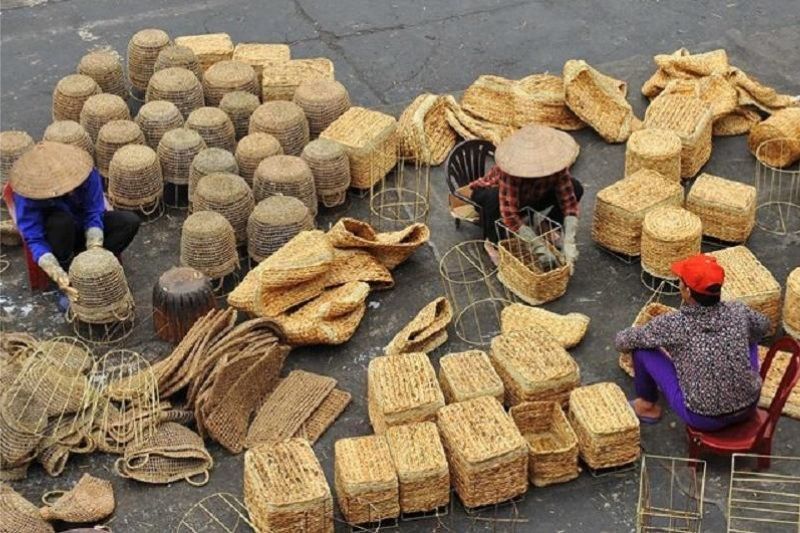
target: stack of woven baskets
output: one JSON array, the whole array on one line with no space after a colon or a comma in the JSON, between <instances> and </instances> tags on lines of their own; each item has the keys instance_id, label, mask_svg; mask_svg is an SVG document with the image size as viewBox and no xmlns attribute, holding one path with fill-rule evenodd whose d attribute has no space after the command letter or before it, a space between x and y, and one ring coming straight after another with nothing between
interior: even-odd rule
<instances>
[{"instance_id":1,"label":"stack of woven baskets","mask_svg":"<svg viewBox=\"0 0 800 533\"><path fill-rule=\"evenodd\" d=\"M189 196L190 208L193 201L194 192L201 178L207 175L215 173L222 173L239 174L239 169L236 159L231 152L221 148L211 147L202 150L193 158L189 173L188 192Z\"/></svg>"},{"instance_id":2,"label":"stack of woven baskets","mask_svg":"<svg viewBox=\"0 0 800 533\"><path fill-rule=\"evenodd\" d=\"M318 200L326 207L334 207L340 205L346 201L346 194L351 182L349 160L343 147L334 141L323 139L317 139L309 143L303 150L301 157L308 165L314 177L315 188Z\"/></svg>"},{"instance_id":3,"label":"stack of woven baskets","mask_svg":"<svg viewBox=\"0 0 800 533\"><path fill-rule=\"evenodd\" d=\"M177 128L181 128L184 124L184 120L178 108L173 103L161 100L157 100L145 104L141 107L135 119L136 123L140 126L145 137L147 145L156 150L161 139L167 131Z\"/></svg>"},{"instance_id":4,"label":"stack of woven baskets","mask_svg":"<svg viewBox=\"0 0 800 533\"><path fill-rule=\"evenodd\" d=\"M108 177L109 166L114 155L117 150L124 146L132 144L145 144L145 139L141 130L137 124L130 120L114 120L108 122L99 130L95 146L95 153L96 165L99 171L104 177Z\"/></svg>"},{"instance_id":5,"label":"stack of woven baskets","mask_svg":"<svg viewBox=\"0 0 800 533\"><path fill-rule=\"evenodd\" d=\"M93 142L97 141L98 135L100 130L106 123L117 120L131 120L130 112L126 102L118 96L105 93L101 93L89 97L83 105L80 111L79 122L89 134Z\"/></svg>"},{"instance_id":6,"label":"stack of woven baskets","mask_svg":"<svg viewBox=\"0 0 800 533\"><path fill-rule=\"evenodd\" d=\"M127 52L128 77L134 89L143 92L147 89L150 79L153 74L159 53L171 43L169 35L164 31L156 29L144 29L133 35L129 42Z\"/></svg>"},{"instance_id":7,"label":"stack of woven baskets","mask_svg":"<svg viewBox=\"0 0 800 533\"><path fill-rule=\"evenodd\" d=\"M236 91L243 91L248 92L256 96L260 95L256 74L251 66L239 61L231 60L217 62L209 67L203 75L203 83L206 103L211 106L218 106L225 94Z\"/></svg>"},{"instance_id":8,"label":"stack of woven baskets","mask_svg":"<svg viewBox=\"0 0 800 533\"><path fill-rule=\"evenodd\" d=\"M277 139L271 135L261 132L251 134L247 135L241 139L237 145L235 155L240 170L240 174L252 188L254 175L260 163L265 159L272 156L282 154L283 150Z\"/></svg>"}]
</instances>

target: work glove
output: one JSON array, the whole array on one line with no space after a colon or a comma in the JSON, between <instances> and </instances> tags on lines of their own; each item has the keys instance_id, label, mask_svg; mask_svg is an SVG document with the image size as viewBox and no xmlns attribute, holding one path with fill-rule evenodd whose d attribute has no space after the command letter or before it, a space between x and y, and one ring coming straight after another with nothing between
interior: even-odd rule
<instances>
[{"instance_id":1,"label":"work glove","mask_svg":"<svg viewBox=\"0 0 800 533\"><path fill-rule=\"evenodd\" d=\"M574 216L566 216L564 222L564 235L563 252L566 259L570 266L571 270L574 270L574 265L578 258L579 254L575 241L578 225L578 218Z\"/></svg>"},{"instance_id":2,"label":"work glove","mask_svg":"<svg viewBox=\"0 0 800 533\"><path fill-rule=\"evenodd\" d=\"M72 300L77 299L78 293L76 289L70 286L69 276L60 265L56 257L51 253L46 253L40 257L38 264L41 269L56 283L60 290Z\"/></svg>"},{"instance_id":3,"label":"work glove","mask_svg":"<svg viewBox=\"0 0 800 533\"><path fill-rule=\"evenodd\" d=\"M543 271L549 271L559 267L559 262L556 256L551 252L546 244L546 239L538 236L534 230L529 226L523 225L518 232L521 238L531 245L533 254Z\"/></svg>"},{"instance_id":4,"label":"work glove","mask_svg":"<svg viewBox=\"0 0 800 533\"><path fill-rule=\"evenodd\" d=\"M91 227L86 230L85 234L86 246L87 250L95 248L102 248L104 240L104 233L102 229L98 227Z\"/></svg>"}]
</instances>

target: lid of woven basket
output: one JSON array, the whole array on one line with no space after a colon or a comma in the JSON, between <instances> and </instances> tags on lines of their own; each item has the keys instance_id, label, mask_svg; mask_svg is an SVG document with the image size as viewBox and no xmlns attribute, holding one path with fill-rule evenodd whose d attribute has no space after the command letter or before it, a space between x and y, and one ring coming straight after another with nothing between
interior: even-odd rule
<instances>
[{"instance_id":1,"label":"lid of woven basket","mask_svg":"<svg viewBox=\"0 0 800 533\"><path fill-rule=\"evenodd\" d=\"M771 273L746 246L740 245L716 251L710 253L725 270L725 281L722 291L722 300L730 300L750 295L766 295L770 293L775 294L780 298L780 284Z\"/></svg>"},{"instance_id":2,"label":"lid of woven basket","mask_svg":"<svg viewBox=\"0 0 800 533\"><path fill-rule=\"evenodd\" d=\"M727 179L707 173L702 173L696 179L689 193L688 200L706 202L720 208L748 212L753 208L756 200L756 189L751 185Z\"/></svg>"},{"instance_id":3,"label":"lid of woven basket","mask_svg":"<svg viewBox=\"0 0 800 533\"><path fill-rule=\"evenodd\" d=\"M310 444L305 439L293 438L273 444L264 444L248 450L245 455L245 466L246 476L262 503L273 510L318 501L330 499L331 493L322 468Z\"/></svg>"},{"instance_id":4,"label":"lid of woven basket","mask_svg":"<svg viewBox=\"0 0 800 533\"><path fill-rule=\"evenodd\" d=\"M681 152L681 140L675 132L667 129L651 128L636 131L631 134L627 142L627 147L643 157L656 158L661 157L665 154L672 154Z\"/></svg>"},{"instance_id":5,"label":"lid of woven basket","mask_svg":"<svg viewBox=\"0 0 800 533\"><path fill-rule=\"evenodd\" d=\"M367 153L394 132L398 126L395 117L361 107L354 106L349 109L320 134L320 138L332 139L340 143L356 153Z\"/></svg>"},{"instance_id":6,"label":"lid of woven basket","mask_svg":"<svg viewBox=\"0 0 800 533\"><path fill-rule=\"evenodd\" d=\"M263 267L261 281L264 286L281 286L298 283L312 279L324 273L328 269L334 258L333 247L322 231L305 231L300 233L262 263Z\"/></svg>"},{"instance_id":7,"label":"lid of woven basket","mask_svg":"<svg viewBox=\"0 0 800 533\"><path fill-rule=\"evenodd\" d=\"M223 173L238 174L238 164L233 154L226 150L214 147L212 148L206 148L202 150L196 155L192 161L192 170L204 176L213 173Z\"/></svg>"},{"instance_id":8,"label":"lid of woven basket","mask_svg":"<svg viewBox=\"0 0 800 533\"><path fill-rule=\"evenodd\" d=\"M666 94L653 100L646 110L645 117L645 127L650 128L659 128L672 130L682 137L694 137L699 129L703 128L707 122L711 120L711 110L707 104L697 97L677 94Z\"/></svg>"},{"instance_id":9,"label":"lid of woven basket","mask_svg":"<svg viewBox=\"0 0 800 533\"><path fill-rule=\"evenodd\" d=\"M92 77L82 74L71 74L61 79L57 84L55 90L59 93L65 96L76 97L86 97L100 93L101 89L97 83Z\"/></svg>"},{"instance_id":10,"label":"lid of woven basket","mask_svg":"<svg viewBox=\"0 0 800 533\"><path fill-rule=\"evenodd\" d=\"M179 67L187 69L194 73L198 78L203 75L198 60L194 52L189 47L174 45L163 48L158 54L154 68L157 71L173 67Z\"/></svg>"},{"instance_id":11,"label":"lid of woven basket","mask_svg":"<svg viewBox=\"0 0 800 533\"><path fill-rule=\"evenodd\" d=\"M593 434L597 435L617 433L623 430L640 427L639 421L621 389L616 383L602 382L591 385L579 387L570 392L569 406L571 415L580 420L581 425Z\"/></svg>"},{"instance_id":12,"label":"lid of woven basket","mask_svg":"<svg viewBox=\"0 0 800 533\"><path fill-rule=\"evenodd\" d=\"M285 226L302 223L309 215L309 211L307 206L303 202L296 198L289 196L281 196L277 195L266 198L258 203L251 215L252 218L263 224L270 226Z\"/></svg>"},{"instance_id":13,"label":"lid of woven basket","mask_svg":"<svg viewBox=\"0 0 800 533\"><path fill-rule=\"evenodd\" d=\"M238 90L226 93L220 101L219 108L229 114L244 113L251 114L260 104L258 96L250 92Z\"/></svg>"},{"instance_id":14,"label":"lid of woven basket","mask_svg":"<svg viewBox=\"0 0 800 533\"><path fill-rule=\"evenodd\" d=\"M254 91L255 90L256 76L255 72L251 66L243 62L234 60L224 60L216 63L208 68L205 72L203 78L204 84L218 88L241 88L252 85Z\"/></svg>"},{"instance_id":15,"label":"lid of woven basket","mask_svg":"<svg viewBox=\"0 0 800 533\"><path fill-rule=\"evenodd\" d=\"M263 180L268 182L279 183L303 183L313 179L313 176L307 163L301 158L296 156L282 155L274 155L261 161L256 170L255 175L255 179L259 181Z\"/></svg>"},{"instance_id":16,"label":"lid of woven basket","mask_svg":"<svg viewBox=\"0 0 800 533\"><path fill-rule=\"evenodd\" d=\"M422 481L432 475L447 471L448 464L436 425L432 422L422 422L391 427L387 428L386 437L401 482L406 482Z\"/></svg>"},{"instance_id":17,"label":"lid of woven basket","mask_svg":"<svg viewBox=\"0 0 800 533\"><path fill-rule=\"evenodd\" d=\"M546 382L578 375L579 370L575 361L561 345L554 336L539 328L533 327L523 331L514 331L495 337L491 343L492 358L495 363L501 365L505 371L509 373L516 382L527 388L534 388Z\"/></svg>"},{"instance_id":18,"label":"lid of woven basket","mask_svg":"<svg viewBox=\"0 0 800 533\"><path fill-rule=\"evenodd\" d=\"M259 43L238 43L234 49L232 58L250 65L261 65L268 62L281 62L290 60L290 47L285 44Z\"/></svg>"},{"instance_id":19,"label":"lid of woven basket","mask_svg":"<svg viewBox=\"0 0 800 533\"><path fill-rule=\"evenodd\" d=\"M439 405L444 405L444 397L438 383L434 369L426 353L406 353L401 356L379 356L370 360L368 367L369 390L375 394L375 401L380 407L382 413L386 415L403 412L426 404Z\"/></svg>"},{"instance_id":20,"label":"lid of woven basket","mask_svg":"<svg viewBox=\"0 0 800 533\"><path fill-rule=\"evenodd\" d=\"M662 206L650 211L645 215L643 223L643 230L659 241L683 241L695 237L699 237L702 232L702 223L700 218L693 213L681 207L671 206Z\"/></svg>"},{"instance_id":21,"label":"lid of woven basket","mask_svg":"<svg viewBox=\"0 0 800 533\"><path fill-rule=\"evenodd\" d=\"M287 61L281 61L265 63L263 75L264 79L264 86L297 85L309 79L334 79L334 64L330 59L322 57L321 58L299 59L291 59Z\"/></svg>"},{"instance_id":22,"label":"lid of woven basket","mask_svg":"<svg viewBox=\"0 0 800 533\"><path fill-rule=\"evenodd\" d=\"M9 484L3 483L0 486L0 515L2 523L2 529L10 533L53 533L54 529L39 516L39 511L36 506L31 503L19 494Z\"/></svg>"},{"instance_id":23,"label":"lid of woven basket","mask_svg":"<svg viewBox=\"0 0 800 533\"><path fill-rule=\"evenodd\" d=\"M112 484L108 481L94 477L85 473L72 489L65 493L53 503L44 507L40 511L41 516L49 521L58 520L74 523L88 523L100 521L112 514L115 508L115 502Z\"/></svg>"},{"instance_id":24,"label":"lid of woven basket","mask_svg":"<svg viewBox=\"0 0 800 533\"><path fill-rule=\"evenodd\" d=\"M205 148L205 142L198 132L188 128L182 127L167 131L163 136L159 144L159 148L163 146L173 151L184 151L195 150L199 151Z\"/></svg>"},{"instance_id":25,"label":"lid of woven basket","mask_svg":"<svg viewBox=\"0 0 800 533\"><path fill-rule=\"evenodd\" d=\"M182 232L196 236L202 236L209 237L222 236L230 232L232 235L233 229L229 221L222 215L216 212L210 211L197 211L188 216L184 222L182 228Z\"/></svg>"},{"instance_id":26,"label":"lid of woven basket","mask_svg":"<svg viewBox=\"0 0 800 533\"><path fill-rule=\"evenodd\" d=\"M226 204L234 202L246 196L251 193L250 189L244 179L237 175L229 173L216 172L202 177L198 183L195 193L197 199L201 198L217 204Z\"/></svg>"},{"instance_id":27,"label":"lid of woven basket","mask_svg":"<svg viewBox=\"0 0 800 533\"><path fill-rule=\"evenodd\" d=\"M480 350L469 350L464 352L448 353L440 358L440 381L444 382L444 375L450 385L451 393L455 395L458 393L469 392L472 397L487 395L503 394L504 387L500 378L493 367L487 354ZM463 398L453 397L450 401L458 401Z\"/></svg>"},{"instance_id":28,"label":"lid of woven basket","mask_svg":"<svg viewBox=\"0 0 800 533\"><path fill-rule=\"evenodd\" d=\"M234 48L233 43L230 37L227 33L214 33L209 34L182 36L175 38L175 45L190 47L199 58L205 55L211 58L230 58ZM203 68L208 68L212 62L207 63Z\"/></svg>"},{"instance_id":29,"label":"lid of woven basket","mask_svg":"<svg viewBox=\"0 0 800 533\"><path fill-rule=\"evenodd\" d=\"M293 126L306 120L303 110L296 104L290 101L278 100L263 103L255 110L251 116L251 131L253 124L269 130L278 129L282 129Z\"/></svg>"},{"instance_id":30,"label":"lid of woven basket","mask_svg":"<svg viewBox=\"0 0 800 533\"><path fill-rule=\"evenodd\" d=\"M589 317L581 313L570 313L562 315L537 307L514 303L504 308L501 313L501 330L503 334L517 330L524 330L537 327L542 328L556 338L560 344L566 348L570 348L580 343L588 328L590 321Z\"/></svg>"},{"instance_id":31,"label":"lid of woven basket","mask_svg":"<svg viewBox=\"0 0 800 533\"><path fill-rule=\"evenodd\" d=\"M335 460L339 481L351 495L366 491L387 490L381 487L387 486L396 490L397 484L397 476L392 460L391 453L385 438L380 435L366 436L340 439L335 442Z\"/></svg>"}]
</instances>

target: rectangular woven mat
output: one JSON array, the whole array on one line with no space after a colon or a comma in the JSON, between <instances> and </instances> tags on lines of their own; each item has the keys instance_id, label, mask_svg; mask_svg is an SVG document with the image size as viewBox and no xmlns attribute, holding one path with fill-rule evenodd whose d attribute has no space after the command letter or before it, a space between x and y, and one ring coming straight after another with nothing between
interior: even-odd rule
<instances>
[{"instance_id":1,"label":"rectangular woven mat","mask_svg":"<svg viewBox=\"0 0 800 533\"><path fill-rule=\"evenodd\" d=\"M351 401L351 394L346 391L338 389L333 389L330 393L294 435L294 437L303 438L307 439L313 445L335 421L340 416Z\"/></svg>"}]
</instances>

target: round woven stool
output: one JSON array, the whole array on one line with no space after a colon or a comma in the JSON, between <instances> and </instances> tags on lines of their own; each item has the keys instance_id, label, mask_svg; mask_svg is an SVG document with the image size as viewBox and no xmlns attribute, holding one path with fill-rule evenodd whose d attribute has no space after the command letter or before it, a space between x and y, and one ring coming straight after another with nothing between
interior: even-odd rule
<instances>
[{"instance_id":1,"label":"round woven stool","mask_svg":"<svg viewBox=\"0 0 800 533\"><path fill-rule=\"evenodd\" d=\"M178 67L187 69L194 73L198 80L202 80L202 76L203 72L198 59L193 50L185 46L171 45L162 49L159 53L154 66L154 71L159 71L167 68Z\"/></svg>"},{"instance_id":2,"label":"round woven stool","mask_svg":"<svg viewBox=\"0 0 800 533\"><path fill-rule=\"evenodd\" d=\"M34 146L34 141L30 135L23 131L17 131L12 130L0 132L0 187L4 186L8 179L10 171L15 161L23 154Z\"/></svg>"},{"instance_id":3,"label":"round woven stool","mask_svg":"<svg viewBox=\"0 0 800 533\"><path fill-rule=\"evenodd\" d=\"M221 214L229 221L234 230L237 244L245 244L247 236L247 220L254 208L255 203L252 191L241 177L234 174L224 173L214 173L201 178L194 192L193 203L194 211L213 211Z\"/></svg>"},{"instance_id":4,"label":"round woven stool","mask_svg":"<svg viewBox=\"0 0 800 533\"><path fill-rule=\"evenodd\" d=\"M157 151L162 168L164 182L179 185L188 185L191 164L195 156L207 146L198 132L185 128L176 128L166 132L159 143Z\"/></svg>"},{"instance_id":5,"label":"round woven stool","mask_svg":"<svg viewBox=\"0 0 800 533\"><path fill-rule=\"evenodd\" d=\"M258 97L260 92L255 71L250 65L239 61L231 60L223 60L214 64L206 70L203 76L203 85L207 104L211 106L218 106L226 93L237 91L243 91L248 92Z\"/></svg>"},{"instance_id":6,"label":"round woven stool","mask_svg":"<svg viewBox=\"0 0 800 533\"><path fill-rule=\"evenodd\" d=\"M308 121L311 136L316 137L335 120L351 107L349 95L344 85L335 80L310 80L301 83L295 91L293 100L304 112Z\"/></svg>"},{"instance_id":7,"label":"round woven stool","mask_svg":"<svg viewBox=\"0 0 800 533\"><path fill-rule=\"evenodd\" d=\"M184 126L184 120L178 108L171 102L157 100L143 105L136 116L135 121L141 128L146 140L147 145L155 150L164 134L171 129L180 128Z\"/></svg>"},{"instance_id":8,"label":"round woven stool","mask_svg":"<svg viewBox=\"0 0 800 533\"><path fill-rule=\"evenodd\" d=\"M783 313L783 326L785 331L794 338L800 340L800 266L791 271L787 279Z\"/></svg>"},{"instance_id":9,"label":"round woven stool","mask_svg":"<svg viewBox=\"0 0 800 533\"><path fill-rule=\"evenodd\" d=\"M219 108L228 114L234 126L237 141L241 139L248 134L250 117L255 110L260 104L258 96L245 91L233 91L225 94L220 101Z\"/></svg>"},{"instance_id":10,"label":"round woven stool","mask_svg":"<svg viewBox=\"0 0 800 533\"><path fill-rule=\"evenodd\" d=\"M306 205L296 198L280 196L271 196L259 202L249 217L247 229L248 238L247 243L248 255L253 261L260 262L276 251L300 232L314 228L314 220Z\"/></svg>"},{"instance_id":11,"label":"round woven stool","mask_svg":"<svg viewBox=\"0 0 800 533\"><path fill-rule=\"evenodd\" d=\"M320 202L326 207L333 207L343 204L346 199L347 190L350 184L350 169L348 157L343 147L335 141L327 139L317 139L309 143L303 150L301 157L308 165L314 177L316 194Z\"/></svg>"},{"instance_id":12,"label":"round woven stool","mask_svg":"<svg viewBox=\"0 0 800 533\"><path fill-rule=\"evenodd\" d=\"M172 67L155 72L152 76L146 90L145 101L165 100L174 103L185 119L194 110L204 105L203 87L196 76L188 69L177 67Z\"/></svg>"},{"instance_id":13,"label":"round woven stool","mask_svg":"<svg viewBox=\"0 0 800 533\"><path fill-rule=\"evenodd\" d=\"M644 271L657 278L672 280L678 279L670 270L673 262L682 260L701 252L702 222L698 216L680 207L666 206L651 210L645 215L642 227L641 248L641 266Z\"/></svg>"},{"instance_id":14,"label":"round woven stool","mask_svg":"<svg viewBox=\"0 0 800 533\"><path fill-rule=\"evenodd\" d=\"M78 292L78 299L70 304L70 313L77 320L90 324L101 324L125 321L132 318L134 303L122 266L112 252L102 248L92 248L77 255L70 265L69 272L70 283Z\"/></svg>"},{"instance_id":15,"label":"round woven stool","mask_svg":"<svg viewBox=\"0 0 800 533\"><path fill-rule=\"evenodd\" d=\"M234 229L225 217L218 213L210 211L199 211L188 216L183 225L181 234L180 255L181 265L194 268L212 279L220 279L234 272L238 266L239 262Z\"/></svg>"},{"instance_id":16,"label":"round woven stool","mask_svg":"<svg viewBox=\"0 0 800 533\"><path fill-rule=\"evenodd\" d=\"M262 132L273 135L280 143L285 154L292 155L299 155L309 140L309 126L302 109L296 103L285 101L270 101L258 107L251 116L249 128L249 133Z\"/></svg>"},{"instance_id":17,"label":"round woven stool","mask_svg":"<svg viewBox=\"0 0 800 533\"><path fill-rule=\"evenodd\" d=\"M86 151L94 158L94 145L90 136L86 130L77 122L70 120L62 120L51 123L46 129L43 136L43 140L62 143L77 146Z\"/></svg>"},{"instance_id":18,"label":"round woven stool","mask_svg":"<svg viewBox=\"0 0 800 533\"><path fill-rule=\"evenodd\" d=\"M88 53L82 57L78 65L77 70L78 74L82 74L91 77L100 87L102 92L114 94L124 99L128 98L128 92L121 62L116 54L109 51L98 51Z\"/></svg>"},{"instance_id":19,"label":"round woven stool","mask_svg":"<svg viewBox=\"0 0 800 533\"><path fill-rule=\"evenodd\" d=\"M63 78L57 83L52 96L52 118L54 121L63 120L71 120L78 121L85 102L92 96L102 92L100 86L89 76L78 74L73 74Z\"/></svg>"},{"instance_id":20,"label":"round woven stool","mask_svg":"<svg viewBox=\"0 0 800 533\"><path fill-rule=\"evenodd\" d=\"M218 108L214 107L201 107L191 112L186 121L185 126L198 132L204 140L207 146L219 148L232 152L234 151L236 142L233 124L227 114Z\"/></svg>"},{"instance_id":21,"label":"round woven stool","mask_svg":"<svg viewBox=\"0 0 800 533\"><path fill-rule=\"evenodd\" d=\"M283 153L282 147L276 138L269 134L259 132L247 135L241 139L237 145L235 155L239 166L240 174L252 188L253 182L253 177L258 166L264 159L275 155L279 155Z\"/></svg>"},{"instance_id":22,"label":"round woven stool","mask_svg":"<svg viewBox=\"0 0 800 533\"><path fill-rule=\"evenodd\" d=\"M265 159L260 163L254 175L253 186L254 195L258 202L270 196L279 195L296 197L305 204L314 217L317 212L317 200L313 175L307 163L301 157L285 155L277 155Z\"/></svg>"},{"instance_id":23,"label":"round woven stool","mask_svg":"<svg viewBox=\"0 0 800 533\"><path fill-rule=\"evenodd\" d=\"M170 36L165 32L158 29L145 29L134 34L129 41L127 51L128 77L133 88L143 92L147 89L150 79L153 74L156 61L161 50L170 45Z\"/></svg>"},{"instance_id":24,"label":"round woven stool","mask_svg":"<svg viewBox=\"0 0 800 533\"><path fill-rule=\"evenodd\" d=\"M643 168L659 172L666 180L681 183L681 155L682 145L681 140L677 134L669 130L659 129L644 129L631 133L626 146L625 173L626 177Z\"/></svg>"},{"instance_id":25,"label":"round woven stool","mask_svg":"<svg viewBox=\"0 0 800 533\"><path fill-rule=\"evenodd\" d=\"M121 147L117 150L111 160L108 173L109 182L108 189L108 198L111 204L117 208L140 211L146 215L152 214L160 206L163 193L163 180L161 168L156 152L148 146L136 144L132 144Z\"/></svg>"},{"instance_id":26,"label":"round woven stool","mask_svg":"<svg viewBox=\"0 0 800 533\"><path fill-rule=\"evenodd\" d=\"M86 100L80 113L79 122L89 134L93 142L97 141L98 134L103 125L114 120L130 120L131 117L129 109L125 101L118 96L106 93L103 93L92 96Z\"/></svg>"},{"instance_id":27,"label":"round woven stool","mask_svg":"<svg viewBox=\"0 0 800 533\"><path fill-rule=\"evenodd\" d=\"M239 174L238 165L236 159L232 153L226 150L219 148L213 147L204 149L197 154L192 161L189 175L188 190L190 205L192 204L193 200L194 191L200 179L207 175L215 173L224 173Z\"/></svg>"},{"instance_id":28,"label":"round woven stool","mask_svg":"<svg viewBox=\"0 0 800 533\"><path fill-rule=\"evenodd\" d=\"M133 144L145 144L145 139L141 130L137 124L130 120L114 120L107 123L100 129L95 146L96 165L102 176L107 177L111 160L118 149L126 145Z\"/></svg>"}]
</instances>

